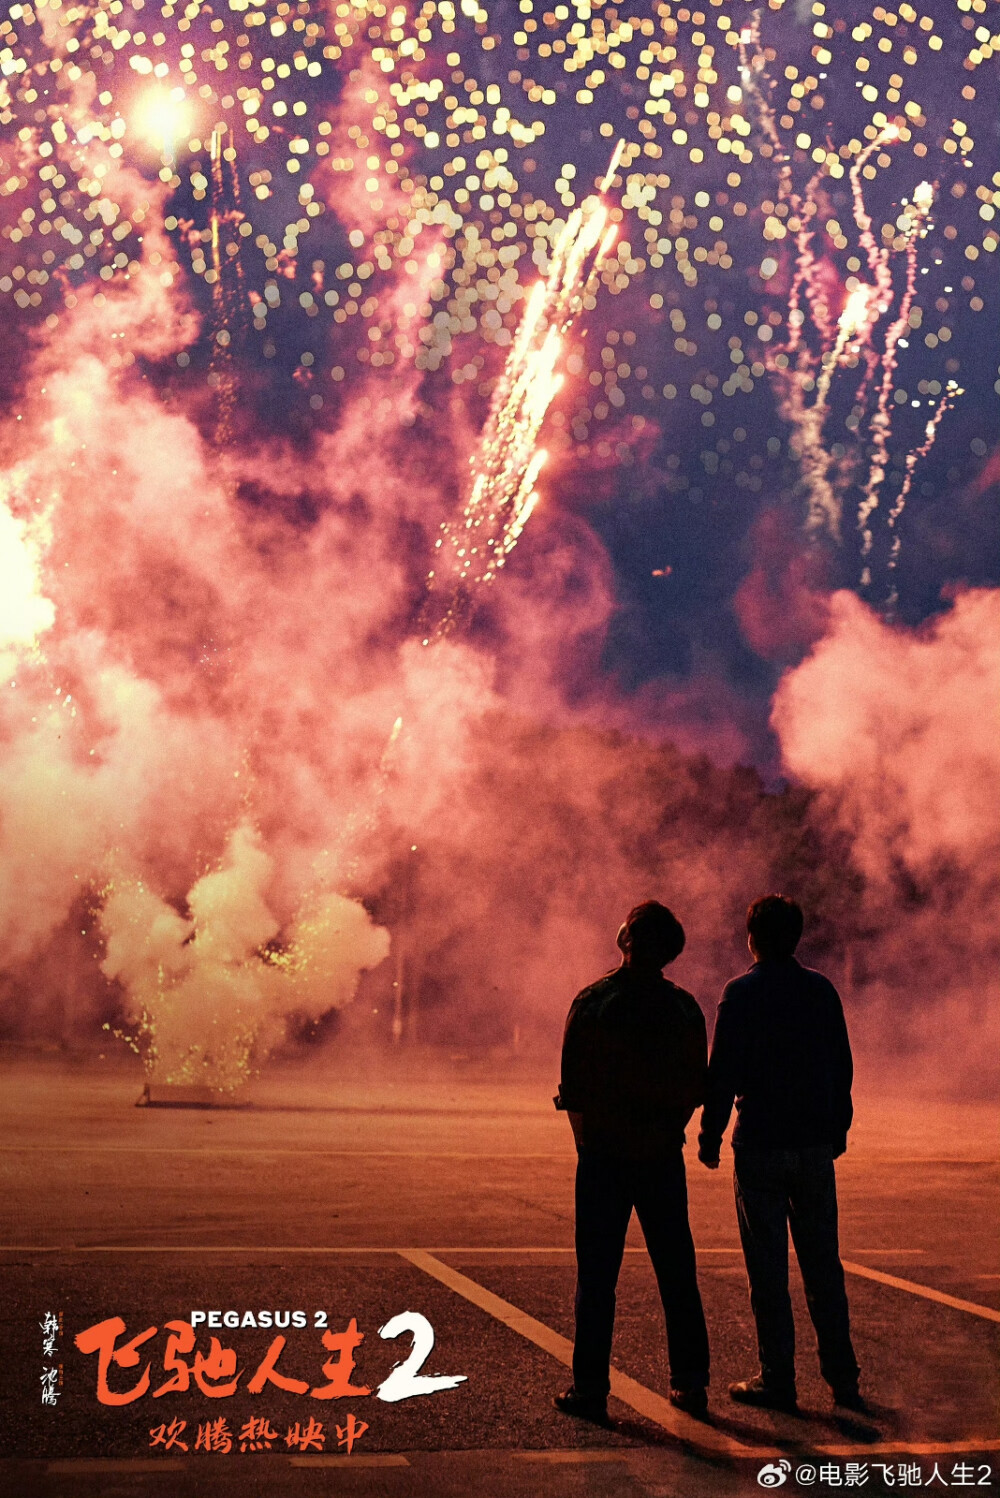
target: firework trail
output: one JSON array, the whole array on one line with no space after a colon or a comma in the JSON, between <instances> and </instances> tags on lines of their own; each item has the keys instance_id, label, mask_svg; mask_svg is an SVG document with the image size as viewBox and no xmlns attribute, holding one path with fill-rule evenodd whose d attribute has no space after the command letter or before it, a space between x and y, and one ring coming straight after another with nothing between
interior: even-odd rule
<instances>
[{"instance_id":1,"label":"firework trail","mask_svg":"<svg viewBox=\"0 0 1000 1498\"><path fill-rule=\"evenodd\" d=\"M855 157L849 172L852 215L871 282L850 281L840 315L834 321L823 266L814 249L823 167L812 176L801 194L795 187L788 152L768 97L770 87L756 18L740 35L741 78L756 104L759 122L777 163L779 196L791 209L789 225L795 232L796 257L789 295L786 339L769 347L765 358L779 401L779 412L794 430L793 442L807 496L806 530L813 534L824 531L840 541L843 495L853 481L861 490L856 524L861 536L861 586L871 586L872 520L888 473L899 353L905 342L917 286L919 241L928 233L935 192L931 182L920 182L897 222L897 233L889 242L878 242L864 196L861 176L872 157L901 139L901 127L889 121ZM861 364L864 373L854 395L855 432L861 433L873 385L876 391L867 427L871 448L864 480L859 480L860 450L841 458L825 443L835 377L840 369L854 370ZM892 539L888 569L895 570L901 543L896 527L910 491L916 467L932 448L942 416L962 391L952 380L925 429L923 441L906 455L902 485L887 517ZM892 262L902 253L906 271L894 318L887 325L880 349L873 340L876 329L898 298ZM814 334L814 348L806 338L807 319Z\"/></svg>"},{"instance_id":2,"label":"firework trail","mask_svg":"<svg viewBox=\"0 0 1000 1498\"><path fill-rule=\"evenodd\" d=\"M215 442L222 447L232 438L232 419L237 397L237 379L233 357L234 336L245 321L243 273L239 250L238 230L245 220L240 203L239 175L235 168L236 154L231 131L216 127L210 139L211 182L210 244L213 279L213 329L210 371L216 393L217 416Z\"/></svg>"},{"instance_id":3,"label":"firework trail","mask_svg":"<svg viewBox=\"0 0 1000 1498\"><path fill-rule=\"evenodd\" d=\"M896 316L887 330L881 362L882 374L875 408L870 424L873 452L858 512L858 527L862 535L863 585L870 583L869 557L873 541L870 520L879 503L880 491L888 470L895 381L900 343L909 329L909 319L917 284L918 263L917 244L926 231L934 197L933 185L925 181L916 187L911 204L905 205L902 228L905 258L905 282ZM862 241L879 290L885 289L886 302L879 300L878 310L887 310L893 294L892 275L889 263L890 249L876 244L865 209L859 174L865 157L873 154L877 141L858 157L850 176L856 219L866 226ZM949 381L946 391L925 431L924 441L907 454L903 484L888 516L890 529L894 529L906 503L916 466L933 446L940 420L959 392L957 382ZM899 547L899 536L894 534L889 568L895 568Z\"/></svg>"},{"instance_id":4,"label":"firework trail","mask_svg":"<svg viewBox=\"0 0 1000 1498\"><path fill-rule=\"evenodd\" d=\"M454 628L468 603L470 585L492 582L515 546L539 500L536 482L548 455L535 444L549 408L563 381L556 369L564 335L594 287L602 264L617 234L599 194L593 194L571 213L555 245L548 273L532 290L495 393L478 448L472 459L468 497L458 519L444 522L435 545L437 556L427 579L429 598L424 615L425 645ZM620 140L599 190L604 192L620 159L625 142ZM447 600L441 608L439 601L442 588Z\"/></svg>"},{"instance_id":5,"label":"firework trail","mask_svg":"<svg viewBox=\"0 0 1000 1498\"><path fill-rule=\"evenodd\" d=\"M922 459L927 456L935 442L938 426L949 408L965 391L953 380L948 382L944 393L926 424L923 443L909 451L906 457L902 484L888 515L887 524L892 537L888 565L890 576L890 590L887 602L887 610L891 615L898 602L898 594L894 575L897 567L900 551L900 538L896 530L897 522L902 514L911 489L916 469Z\"/></svg>"}]
</instances>

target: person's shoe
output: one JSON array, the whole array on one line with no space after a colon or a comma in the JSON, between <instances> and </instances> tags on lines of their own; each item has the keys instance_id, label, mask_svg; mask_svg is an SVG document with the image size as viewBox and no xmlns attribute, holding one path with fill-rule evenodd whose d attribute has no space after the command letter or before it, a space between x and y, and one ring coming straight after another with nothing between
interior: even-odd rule
<instances>
[{"instance_id":1,"label":"person's shoe","mask_svg":"<svg viewBox=\"0 0 1000 1498\"><path fill-rule=\"evenodd\" d=\"M708 1396L706 1387L697 1387L689 1389L671 1388L668 1397L671 1406L697 1419L706 1419L708 1412Z\"/></svg>"},{"instance_id":2,"label":"person's shoe","mask_svg":"<svg viewBox=\"0 0 1000 1498\"><path fill-rule=\"evenodd\" d=\"M869 1412L869 1407L858 1386L854 1384L841 1387L835 1387L832 1392L834 1404L839 1407L854 1412L864 1414Z\"/></svg>"},{"instance_id":3,"label":"person's shoe","mask_svg":"<svg viewBox=\"0 0 1000 1498\"><path fill-rule=\"evenodd\" d=\"M796 1390L777 1388L768 1384L759 1374L752 1378L734 1383L730 1385L729 1394L734 1401L756 1407L791 1413L798 1413Z\"/></svg>"},{"instance_id":4,"label":"person's shoe","mask_svg":"<svg viewBox=\"0 0 1000 1498\"><path fill-rule=\"evenodd\" d=\"M606 1427L611 1423L608 1414L605 1401L598 1398L582 1396L572 1386L565 1391L554 1396L553 1401L554 1407L563 1413Z\"/></svg>"}]
</instances>

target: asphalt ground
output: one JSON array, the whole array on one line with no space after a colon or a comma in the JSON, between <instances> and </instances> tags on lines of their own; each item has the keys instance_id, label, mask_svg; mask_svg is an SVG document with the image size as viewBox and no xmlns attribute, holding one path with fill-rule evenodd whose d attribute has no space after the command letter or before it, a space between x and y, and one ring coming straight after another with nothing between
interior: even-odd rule
<instances>
[{"instance_id":1,"label":"asphalt ground","mask_svg":"<svg viewBox=\"0 0 1000 1498\"><path fill-rule=\"evenodd\" d=\"M817 1369L813 1339L794 1268L801 1418L750 1411L727 1400L728 1382L755 1371L753 1334L732 1200L730 1155L714 1174L687 1156L691 1214L713 1357L710 1423L693 1422L670 1409L661 1308L635 1223L619 1287L611 1431L562 1417L550 1400L568 1381L574 1274L572 1247L573 1151L567 1123L551 1109L548 1077L421 1057L417 1065L383 1059L365 1075L279 1071L255 1085L252 1110L136 1109L141 1078L118 1064L9 1061L0 1065L0 1161L4 1201L0 1492L26 1498L318 1494L423 1495L646 1495L686 1498L756 1492L762 1467L791 1494L855 1487L875 1496L923 1486L1000 1491L997 1336L1000 1308L995 1105L858 1099L850 1152L838 1165L842 1249L869 1417L835 1412ZM187 1321L194 1310L304 1310L310 1325L286 1330L276 1372L306 1391L266 1384L259 1395L245 1390L278 1331L199 1327L198 1351L216 1334L243 1369L235 1395L217 1400L191 1387L159 1395L170 1320ZM307 1391L327 1383L317 1311L335 1332L358 1323L353 1384L376 1390L409 1352L411 1335L382 1339L378 1330L400 1312L418 1312L436 1338L421 1373L466 1375L462 1384L390 1403L372 1394L317 1400ZM111 1390L129 1390L150 1362L150 1391L116 1408L97 1402L97 1357L74 1348L74 1335L115 1315L127 1324L124 1340L156 1326L131 1367L110 1367ZM233 1450L196 1450L199 1429L223 1418ZM44 1359L40 1323L49 1311L61 1319L56 1355ZM41 1404L42 1368L62 1368L56 1406ZM307 1448L287 1443L312 1420L324 1427ZM270 1422L243 1440L239 1439L249 1420Z\"/></svg>"}]
</instances>

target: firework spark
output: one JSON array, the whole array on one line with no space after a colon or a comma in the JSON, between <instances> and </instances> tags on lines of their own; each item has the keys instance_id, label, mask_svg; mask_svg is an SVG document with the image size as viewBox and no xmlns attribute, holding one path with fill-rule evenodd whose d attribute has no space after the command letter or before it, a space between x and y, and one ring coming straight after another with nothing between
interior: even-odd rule
<instances>
[{"instance_id":1,"label":"firework spark","mask_svg":"<svg viewBox=\"0 0 1000 1498\"><path fill-rule=\"evenodd\" d=\"M516 544L539 500L536 483L548 454L535 446L546 414L563 381L557 369L565 333L591 294L616 234L600 196L592 195L573 211L555 245L547 277L534 287L494 395L479 445L472 459L469 493L460 518L442 524L434 567L427 577L432 595L444 586L449 599L442 615L423 641L454 627L471 584L491 582ZM604 182L612 178L624 144L620 140Z\"/></svg>"},{"instance_id":2,"label":"firework spark","mask_svg":"<svg viewBox=\"0 0 1000 1498\"><path fill-rule=\"evenodd\" d=\"M866 260L871 282L849 278L841 311L832 321L828 278L814 248L820 210L821 172L813 174L802 193L795 188L790 153L782 140L769 99L770 86L756 23L741 33L741 75L757 103L759 123L778 161L780 195L790 209L789 228L795 231L796 256L790 291L785 340L771 344L765 359L779 398L779 412L793 429L792 444L807 495L806 530L813 534L825 531L839 541L844 494L853 481L861 488L857 525L861 535L862 587L871 585L872 515L877 508L888 473L900 347L905 347L917 285L919 241L928 233L935 189L929 181L919 183L898 219L894 236L878 242L861 181L871 159L901 141L902 128L890 120L855 155L848 174L857 245ZM850 456L828 443L826 432L835 377L842 370L854 371L860 365L864 371L853 397L851 424L857 435L867 431L870 443L865 477L858 480L862 459L857 449ZM933 445L942 416L960 392L953 380L918 444L907 454L901 486L887 520L893 533L912 486L914 470ZM873 335L896 302L896 310L878 346ZM905 269L898 301L894 263L901 255ZM895 569L900 542L897 532L892 537L889 567ZM809 322L813 340L805 336Z\"/></svg>"},{"instance_id":3,"label":"firework spark","mask_svg":"<svg viewBox=\"0 0 1000 1498\"><path fill-rule=\"evenodd\" d=\"M166 166L176 166L178 146L189 138L193 121L192 109L183 89L178 87L172 90L156 89L143 96L136 104L131 120L132 128L140 138L146 138L160 154Z\"/></svg>"},{"instance_id":4,"label":"firework spark","mask_svg":"<svg viewBox=\"0 0 1000 1498\"><path fill-rule=\"evenodd\" d=\"M926 232L934 195L931 183L918 183L908 210L900 217L905 261L905 281L896 316L887 329L881 361L882 372L875 409L870 424L873 451L858 513L858 527L862 534L863 582L871 581L867 560L872 548L871 516L876 508L889 465L889 443L892 429L893 399L900 344L909 330L909 318L916 292L918 267L917 242ZM888 309L893 297L893 280L888 248L876 245L868 224L866 247L871 265L876 274L881 295L875 308L876 314ZM904 505L916 463L930 451L940 418L947 407L942 401L938 418L925 433L925 441L908 455L905 487L893 508L893 526ZM859 169L861 157L851 173L852 191L857 213L861 212L865 221Z\"/></svg>"},{"instance_id":5,"label":"firework spark","mask_svg":"<svg viewBox=\"0 0 1000 1498\"><path fill-rule=\"evenodd\" d=\"M890 589L887 601L887 610L891 615L898 602L898 593L895 576L898 565L901 545L897 524L911 492L914 476L919 463L928 455L935 442L939 425L947 411L965 392L956 381L949 381L937 405L925 426L923 442L908 451L905 461L903 481L888 514L887 525L892 538L887 566L890 574Z\"/></svg>"}]
</instances>

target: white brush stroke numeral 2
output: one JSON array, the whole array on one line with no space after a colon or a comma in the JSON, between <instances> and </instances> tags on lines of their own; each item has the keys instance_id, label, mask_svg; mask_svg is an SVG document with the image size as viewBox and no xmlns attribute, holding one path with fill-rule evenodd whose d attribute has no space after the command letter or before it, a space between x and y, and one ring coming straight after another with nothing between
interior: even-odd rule
<instances>
[{"instance_id":1,"label":"white brush stroke numeral 2","mask_svg":"<svg viewBox=\"0 0 1000 1498\"><path fill-rule=\"evenodd\" d=\"M379 1336L388 1341L409 1332L414 1339L408 1358L395 1366L376 1391L376 1397L385 1402L395 1402L452 1388L467 1380L467 1375L423 1375L418 1372L432 1351L435 1341L433 1328L425 1316L417 1312L405 1311L395 1316L379 1329Z\"/></svg>"}]
</instances>

